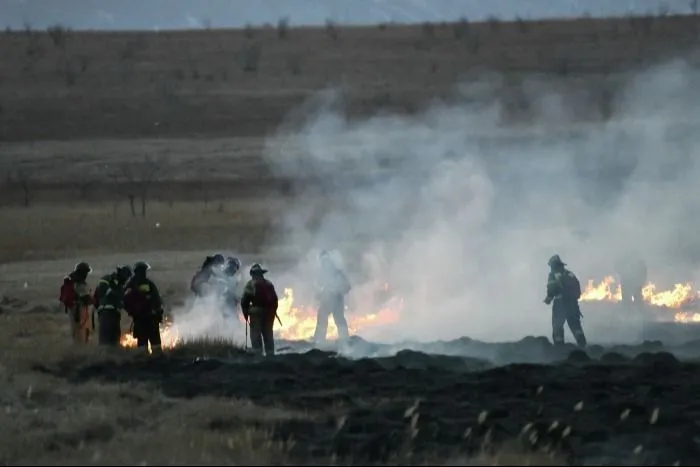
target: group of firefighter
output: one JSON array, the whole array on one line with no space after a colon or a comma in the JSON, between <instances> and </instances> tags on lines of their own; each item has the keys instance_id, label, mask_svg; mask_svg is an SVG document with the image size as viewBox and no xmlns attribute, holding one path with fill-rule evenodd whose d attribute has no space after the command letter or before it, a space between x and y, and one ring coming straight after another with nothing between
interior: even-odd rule
<instances>
[{"instance_id":1,"label":"group of firefighter","mask_svg":"<svg viewBox=\"0 0 700 467\"><path fill-rule=\"evenodd\" d=\"M123 265L101 278L93 294L87 283L88 276L92 270L88 263L82 261L65 277L60 298L69 317L74 341L80 343L88 343L91 330L95 328L95 313L98 318L98 337L100 345L119 346L121 338L121 314L123 309L132 320L132 332L137 348L146 349L150 346L153 353L161 353L160 325L164 319L163 301L157 285L146 275L151 266L140 260L131 267ZM268 271L256 263L249 268L250 278L241 289L241 261L237 258L215 254L207 257L191 279L190 288L195 297L201 298L214 294L223 299L224 308L235 313L240 309L249 331L252 350L260 354L273 355L275 351L273 332L275 321L280 319L277 313L279 298L274 285L264 276ZM585 347L587 342L581 323L580 299L582 291L578 278L566 266L558 254L548 260L549 272L544 303L552 306L552 339L554 345L564 345L564 325L568 324L578 346ZM323 250L319 255L320 269L316 296L318 307L317 323L313 339L315 343L322 343L326 337L329 316L333 317L341 340L348 339L349 333L345 312L345 296L351 291L351 284L343 270L334 263L328 251ZM629 258L618 263L617 267L623 280L623 300L630 302L641 302L641 289L646 279L646 266L639 259Z\"/></svg>"},{"instance_id":2,"label":"group of firefighter","mask_svg":"<svg viewBox=\"0 0 700 467\"><path fill-rule=\"evenodd\" d=\"M162 353L160 327L164 317L164 306L162 297L157 286L147 275L150 265L142 260L132 266L122 265L100 279L93 293L88 284L88 277L93 270L87 262L80 262L64 279L59 298L69 318L74 342L84 344L88 342L97 317L98 343L105 346L119 346L122 335L121 319L123 310L132 320L132 333L138 349L147 350L150 344L152 354ZM274 285L264 276L268 271L259 264L253 264L249 270L250 278L241 289L241 261L235 257L226 257L219 253L207 256L190 281L190 289L197 300L214 294L223 300L224 311L235 312L240 308L249 333L252 351L271 356L275 351L273 332L275 320L281 320L277 314L279 298ZM344 271L335 264L328 251L324 250L319 255L320 269L316 296L318 307L317 324L314 336L314 343L322 343L326 337L329 317L333 316L340 339L348 339L349 333L345 312L345 296L351 291L351 285Z\"/></svg>"},{"instance_id":3,"label":"group of firefighter","mask_svg":"<svg viewBox=\"0 0 700 467\"><path fill-rule=\"evenodd\" d=\"M101 345L110 346L119 346L122 334L121 325L122 309L132 318L132 334L136 338L138 348L147 349L149 344L153 353L160 353L161 347L160 324L163 320L164 315L162 298L157 286L147 275L150 265L143 261L138 261L133 266L123 265L117 266L115 270L100 278L94 293L88 284L88 278L93 268L86 262L79 262L64 279L59 298L69 319L74 342L81 344L88 343L91 331L95 329L95 314L98 319L98 340Z\"/></svg>"}]
</instances>

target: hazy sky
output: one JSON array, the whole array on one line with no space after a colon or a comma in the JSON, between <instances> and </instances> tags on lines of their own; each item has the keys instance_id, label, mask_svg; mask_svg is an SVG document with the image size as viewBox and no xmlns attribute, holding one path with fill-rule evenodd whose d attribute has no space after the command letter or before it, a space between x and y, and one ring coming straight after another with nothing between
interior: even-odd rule
<instances>
[{"instance_id":1,"label":"hazy sky","mask_svg":"<svg viewBox=\"0 0 700 467\"><path fill-rule=\"evenodd\" d=\"M530 18L561 16L579 16L587 13L593 16L623 15L633 13L657 12L661 9L677 13L690 12L690 0L431 0L0 0L0 19L4 26L19 28L27 23L36 28L43 28L57 23L77 29L136 29L201 27L204 23L216 27L242 26L248 23L253 24L275 23L282 17L288 17L292 24L323 24L328 18L340 23L416 22L457 19L464 16L473 21L494 16L506 19L515 17Z\"/></svg>"}]
</instances>

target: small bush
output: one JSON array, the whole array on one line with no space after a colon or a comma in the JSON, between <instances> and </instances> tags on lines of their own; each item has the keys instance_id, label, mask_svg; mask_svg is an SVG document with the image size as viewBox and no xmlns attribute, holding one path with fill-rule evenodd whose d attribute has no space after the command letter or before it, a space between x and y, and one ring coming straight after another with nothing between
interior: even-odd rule
<instances>
[{"instance_id":1,"label":"small bush","mask_svg":"<svg viewBox=\"0 0 700 467\"><path fill-rule=\"evenodd\" d=\"M518 28L521 33L527 33L528 29L528 25L526 21L523 19L519 17L516 18L516 23Z\"/></svg>"},{"instance_id":2,"label":"small bush","mask_svg":"<svg viewBox=\"0 0 700 467\"><path fill-rule=\"evenodd\" d=\"M286 39L288 37L289 31L289 19L285 17L280 19L277 24L277 32L278 38L282 39Z\"/></svg>"},{"instance_id":3,"label":"small bush","mask_svg":"<svg viewBox=\"0 0 700 467\"><path fill-rule=\"evenodd\" d=\"M339 39L339 34L338 29L336 25L332 20L328 19L326 23L325 29L328 36L334 41L338 41Z\"/></svg>"},{"instance_id":4,"label":"small bush","mask_svg":"<svg viewBox=\"0 0 700 467\"><path fill-rule=\"evenodd\" d=\"M62 48L65 46L67 40L68 34L68 29L60 25L55 25L47 28L47 32L53 43L55 47Z\"/></svg>"},{"instance_id":5,"label":"small bush","mask_svg":"<svg viewBox=\"0 0 700 467\"><path fill-rule=\"evenodd\" d=\"M255 35L255 31L251 24L246 24L243 34L248 39L253 39Z\"/></svg>"},{"instance_id":6,"label":"small bush","mask_svg":"<svg viewBox=\"0 0 700 467\"><path fill-rule=\"evenodd\" d=\"M467 18L462 17L458 22L453 25L453 37L456 39L461 39L465 37L469 32L469 23Z\"/></svg>"},{"instance_id":7,"label":"small bush","mask_svg":"<svg viewBox=\"0 0 700 467\"><path fill-rule=\"evenodd\" d=\"M243 71L250 73L254 73L258 71L262 50L260 44L256 43L244 48L243 53Z\"/></svg>"},{"instance_id":8,"label":"small bush","mask_svg":"<svg viewBox=\"0 0 700 467\"><path fill-rule=\"evenodd\" d=\"M287 68L292 74L296 76L301 74L302 68L302 64L303 60L301 54L295 54L287 58Z\"/></svg>"}]
</instances>

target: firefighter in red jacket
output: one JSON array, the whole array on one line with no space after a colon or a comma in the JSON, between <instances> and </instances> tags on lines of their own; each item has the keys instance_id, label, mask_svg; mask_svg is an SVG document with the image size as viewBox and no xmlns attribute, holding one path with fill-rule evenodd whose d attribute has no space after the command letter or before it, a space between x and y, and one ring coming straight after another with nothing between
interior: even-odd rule
<instances>
[{"instance_id":1,"label":"firefighter in red jacket","mask_svg":"<svg viewBox=\"0 0 700 467\"><path fill-rule=\"evenodd\" d=\"M161 296L157 287L146 275L151 266L141 260L133 266L133 277L126 283L124 295L124 306L125 310L133 320L133 335L137 341L137 347L147 350L150 343L152 352L156 354L161 352L161 345L160 324L163 319L163 305Z\"/></svg>"},{"instance_id":2,"label":"firefighter in red jacket","mask_svg":"<svg viewBox=\"0 0 700 467\"><path fill-rule=\"evenodd\" d=\"M73 341L79 344L84 344L88 342L91 328L90 310L89 309L93 302L91 290L87 284L87 278L92 270L88 263L81 262L75 265L74 270L65 277L61 289L59 299L64 306L65 312L69 316Z\"/></svg>"},{"instance_id":3,"label":"firefighter in red jacket","mask_svg":"<svg viewBox=\"0 0 700 467\"><path fill-rule=\"evenodd\" d=\"M273 333L274 321L277 316L278 298L274 285L263 276L267 271L258 264L254 264L250 270L251 279L246 284L241 299L241 307L243 315L250 328L251 347L256 352L262 354L264 348L266 357L274 355L274 340Z\"/></svg>"}]
</instances>

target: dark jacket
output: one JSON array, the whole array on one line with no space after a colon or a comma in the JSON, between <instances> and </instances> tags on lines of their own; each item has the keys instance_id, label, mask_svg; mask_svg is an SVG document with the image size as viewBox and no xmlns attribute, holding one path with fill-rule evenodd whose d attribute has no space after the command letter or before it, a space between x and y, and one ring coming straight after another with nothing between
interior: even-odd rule
<instances>
[{"instance_id":1,"label":"dark jacket","mask_svg":"<svg viewBox=\"0 0 700 467\"><path fill-rule=\"evenodd\" d=\"M124 307L127 313L134 318L144 317L150 315L154 316L158 315L162 317L163 305L161 296L155 283L146 277L133 276L126 284L124 294Z\"/></svg>"},{"instance_id":2,"label":"dark jacket","mask_svg":"<svg viewBox=\"0 0 700 467\"><path fill-rule=\"evenodd\" d=\"M99 282L94 295L94 304L96 308L110 308L118 310L123 309L124 288L120 283L116 273L112 273L102 277Z\"/></svg>"},{"instance_id":3,"label":"dark jacket","mask_svg":"<svg viewBox=\"0 0 700 467\"><path fill-rule=\"evenodd\" d=\"M279 300L274 285L268 280L264 278L255 278L248 281L245 286L241 299L241 307L243 314L246 319L252 314L268 314L273 317L276 316Z\"/></svg>"},{"instance_id":4,"label":"dark jacket","mask_svg":"<svg viewBox=\"0 0 700 467\"><path fill-rule=\"evenodd\" d=\"M580 283L574 273L563 267L562 268L552 269L549 274L546 287L547 291L547 300L559 300L568 303L577 304L581 294Z\"/></svg>"},{"instance_id":5,"label":"dark jacket","mask_svg":"<svg viewBox=\"0 0 700 467\"><path fill-rule=\"evenodd\" d=\"M207 266L198 269L193 276L190 283L190 288L193 293L198 296L202 296L204 291L203 290L203 286L209 281L213 274L211 266Z\"/></svg>"}]
</instances>

